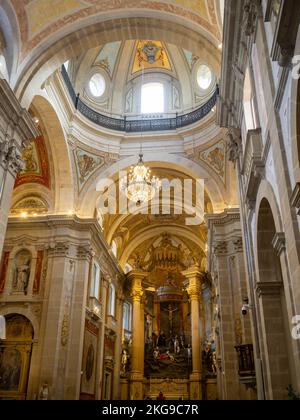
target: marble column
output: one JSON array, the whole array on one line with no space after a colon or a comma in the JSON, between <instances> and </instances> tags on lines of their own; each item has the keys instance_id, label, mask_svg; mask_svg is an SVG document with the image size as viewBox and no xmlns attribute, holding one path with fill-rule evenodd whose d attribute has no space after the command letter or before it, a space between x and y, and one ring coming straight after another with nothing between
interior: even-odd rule
<instances>
[{"instance_id":1,"label":"marble column","mask_svg":"<svg viewBox=\"0 0 300 420\"><path fill-rule=\"evenodd\" d=\"M201 382L202 378L202 366L201 343L201 326L202 322L201 317L201 274L198 266L194 266L183 272L183 274L187 279L187 291L190 298L191 306L191 326L192 348L192 373L190 376L190 399L195 400L202 400L202 386Z\"/></svg>"},{"instance_id":2,"label":"marble column","mask_svg":"<svg viewBox=\"0 0 300 420\"><path fill-rule=\"evenodd\" d=\"M4 79L0 79L0 255L2 254L3 244L6 232L8 216L11 205L12 195L16 177L18 172L24 167L21 157L22 152L28 141L38 136L38 130L29 113L21 107L9 85Z\"/></svg>"},{"instance_id":3,"label":"marble column","mask_svg":"<svg viewBox=\"0 0 300 420\"><path fill-rule=\"evenodd\" d=\"M144 395L143 391L144 369L144 313L142 300L144 291L143 293L142 281L145 277L145 273L141 271L135 270L128 273L128 278L131 283L132 311L133 320L132 325L132 347L131 364L130 387L130 400L142 400Z\"/></svg>"}]
</instances>

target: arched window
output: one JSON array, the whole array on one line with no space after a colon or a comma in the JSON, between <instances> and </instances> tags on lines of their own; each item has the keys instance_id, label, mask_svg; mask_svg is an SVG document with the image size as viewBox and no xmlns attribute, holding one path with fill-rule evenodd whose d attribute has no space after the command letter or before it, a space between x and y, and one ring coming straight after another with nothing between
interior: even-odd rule
<instances>
[{"instance_id":1,"label":"arched window","mask_svg":"<svg viewBox=\"0 0 300 420\"><path fill-rule=\"evenodd\" d=\"M6 60L4 56L0 54L0 78L4 78L5 79L9 82L9 76L7 66Z\"/></svg>"},{"instance_id":2,"label":"arched window","mask_svg":"<svg viewBox=\"0 0 300 420\"><path fill-rule=\"evenodd\" d=\"M131 330L131 323L132 311L132 307L130 303L128 302L124 302L123 307L123 329L128 332L132 331Z\"/></svg>"},{"instance_id":3,"label":"arched window","mask_svg":"<svg viewBox=\"0 0 300 420\"><path fill-rule=\"evenodd\" d=\"M144 114L159 113L163 113L165 106L164 91L164 87L162 83L153 82L142 85L141 94L141 113Z\"/></svg>"},{"instance_id":4,"label":"arched window","mask_svg":"<svg viewBox=\"0 0 300 420\"><path fill-rule=\"evenodd\" d=\"M208 90L210 87L213 81L213 75L209 67L203 64L201 64L198 69L197 74L197 82L201 90L202 89L204 91Z\"/></svg>"},{"instance_id":5,"label":"arched window","mask_svg":"<svg viewBox=\"0 0 300 420\"><path fill-rule=\"evenodd\" d=\"M244 113L246 128L247 130L251 130L256 128L255 114L254 110L253 95L250 76L249 69L250 68L247 68L245 77L244 86L244 99L243 97L244 105Z\"/></svg>"},{"instance_id":6,"label":"arched window","mask_svg":"<svg viewBox=\"0 0 300 420\"><path fill-rule=\"evenodd\" d=\"M111 283L109 287L109 302L108 315L114 317L115 315L115 286Z\"/></svg>"},{"instance_id":7,"label":"arched window","mask_svg":"<svg viewBox=\"0 0 300 420\"><path fill-rule=\"evenodd\" d=\"M95 297L93 298L99 299L100 297L100 268L98 264L96 263L93 264L93 269L91 286L90 297Z\"/></svg>"},{"instance_id":8,"label":"arched window","mask_svg":"<svg viewBox=\"0 0 300 420\"><path fill-rule=\"evenodd\" d=\"M112 241L111 249L114 256L117 258L117 245L115 241Z\"/></svg>"},{"instance_id":9,"label":"arched window","mask_svg":"<svg viewBox=\"0 0 300 420\"><path fill-rule=\"evenodd\" d=\"M100 73L95 73L91 78L89 82L89 90L93 97L98 98L102 97L104 95L106 88L106 82L104 76Z\"/></svg>"}]
</instances>

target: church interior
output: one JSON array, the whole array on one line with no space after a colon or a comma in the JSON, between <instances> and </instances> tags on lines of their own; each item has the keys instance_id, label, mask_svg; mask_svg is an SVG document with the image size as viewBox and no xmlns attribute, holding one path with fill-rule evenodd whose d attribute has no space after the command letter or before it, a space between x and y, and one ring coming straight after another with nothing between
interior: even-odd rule
<instances>
[{"instance_id":1,"label":"church interior","mask_svg":"<svg viewBox=\"0 0 300 420\"><path fill-rule=\"evenodd\" d=\"M26 0L2 0L0 8L0 400L156 400L160 394L167 400L300 400L300 8L297 0Z\"/></svg>"}]
</instances>

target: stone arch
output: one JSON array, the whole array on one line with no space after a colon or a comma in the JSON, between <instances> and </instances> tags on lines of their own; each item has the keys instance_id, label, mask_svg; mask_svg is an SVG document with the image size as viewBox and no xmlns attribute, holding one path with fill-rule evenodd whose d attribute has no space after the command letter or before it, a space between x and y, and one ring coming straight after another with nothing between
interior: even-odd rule
<instances>
[{"instance_id":1,"label":"stone arch","mask_svg":"<svg viewBox=\"0 0 300 420\"><path fill-rule=\"evenodd\" d=\"M16 303L12 303L10 304L6 304L4 307L0 308L0 315L6 316L5 317L13 314L20 315L29 320L33 328L34 336L34 341L38 340L40 330L39 325L39 321L36 315L32 309L29 305L26 307L23 305L21 306Z\"/></svg>"},{"instance_id":2,"label":"stone arch","mask_svg":"<svg viewBox=\"0 0 300 420\"><path fill-rule=\"evenodd\" d=\"M74 195L73 178L71 166L71 159L62 126L56 113L51 103L47 99L38 95L34 97L32 104L33 109L36 110L49 139L53 140L49 141L54 169L54 209L57 214L65 214L74 208Z\"/></svg>"},{"instance_id":3,"label":"stone arch","mask_svg":"<svg viewBox=\"0 0 300 420\"><path fill-rule=\"evenodd\" d=\"M13 310L13 308L6 308L4 309L8 309L6 311L4 310L0 311L3 316L7 319L8 319L14 316L19 316L21 317L31 325L32 329L32 337L34 340L35 336L35 330L34 326L32 322L28 316L28 314L25 315L22 310Z\"/></svg>"},{"instance_id":4,"label":"stone arch","mask_svg":"<svg viewBox=\"0 0 300 420\"><path fill-rule=\"evenodd\" d=\"M44 81L58 68L65 62L71 58L79 55L83 52L100 45L99 39L102 44L110 42L131 39L158 39L180 46L202 56L217 75L220 75L220 52L217 47L217 42L213 43L205 36L209 34L199 25L192 25L188 19L160 11L153 12L133 9L128 18L128 12L118 11L118 19L108 20L104 12L95 17L92 25L86 26L84 20L68 29L68 34L62 33L54 35L41 45L38 53L28 55L19 70L18 81L15 87L16 93L23 106L28 107L32 99Z\"/></svg>"},{"instance_id":5,"label":"stone arch","mask_svg":"<svg viewBox=\"0 0 300 420\"><path fill-rule=\"evenodd\" d=\"M7 68L8 75L11 83L14 84L15 82L17 72L17 68L20 50L20 44L19 29L15 14L12 6L9 1L1 2L0 9L0 28L2 28L5 45L3 53L5 60ZM0 52L1 55L1 49Z\"/></svg>"},{"instance_id":6,"label":"stone arch","mask_svg":"<svg viewBox=\"0 0 300 420\"><path fill-rule=\"evenodd\" d=\"M119 264L124 269L126 264L129 257L136 248L148 239L152 238L161 234L166 231L172 235L176 236L194 243L198 248L203 250L205 247L205 245L201 239L197 235L181 226L171 226L165 225L163 226L157 226L150 229L146 229L140 232L137 236L132 239L125 249L120 257Z\"/></svg>"},{"instance_id":7,"label":"stone arch","mask_svg":"<svg viewBox=\"0 0 300 420\"><path fill-rule=\"evenodd\" d=\"M277 232L282 232L283 228L282 219L279 206L276 198L275 193L270 183L266 180L262 180L257 195L256 203L255 214L258 215L262 199L267 199L271 209L274 220L275 226ZM257 219L256 222L256 228L254 237L257 238ZM255 240L255 246L257 249L257 243Z\"/></svg>"},{"instance_id":8,"label":"stone arch","mask_svg":"<svg viewBox=\"0 0 300 420\"><path fill-rule=\"evenodd\" d=\"M291 381L291 358L288 345L289 337L287 304L283 282L283 276L281 262L275 244L276 235L280 232L277 228L273 210L270 202L265 196L258 201L256 241L257 281L256 289L258 304L258 318L260 338L262 345L262 353L265 391L267 399L287 399L286 387Z\"/></svg>"},{"instance_id":9,"label":"stone arch","mask_svg":"<svg viewBox=\"0 0 300 420\"><path fill-rule=\"evenodd\" d=\"M300 181L300 87L299 78L300 74L298 74L298 77L292 77L291 88L291 119L290 117L291 124L290 131L293 162L293 166L295 181L298 182ZM295 50L295 56L300 56L300 31L299 29ZM294 74L295 69L294 67L293 72ZM299 65L296 66L299 68ZM298 63L299 61L295 62Z\"/></svg>"},{"instance_id":10,"label":"stone arch","mask_svg":"<svg viewBox=\"0 0 300 420\"><path fill-rule=\"evenodd\" d=\"M165 168L174 169L194 179L205 179L205 188L212 203L213 209L215 211L223 211L224 205L225 188L213 178L212 174L201 166L185 157L173 154L165 153L160 153L159 157L159 161L157 161L157 153L144 153L144 162L151 167L156 165ZM93 217L99 193L97 195L97 189L100 190L102 180L108 178L113 179L119 171L124 171L129 167L136 164L136 155L135 155L119 161L98 173L96 178L90 183L81 196L80 205L77 210L79 216L88 217Z\"/></svg>"}]
</instances>

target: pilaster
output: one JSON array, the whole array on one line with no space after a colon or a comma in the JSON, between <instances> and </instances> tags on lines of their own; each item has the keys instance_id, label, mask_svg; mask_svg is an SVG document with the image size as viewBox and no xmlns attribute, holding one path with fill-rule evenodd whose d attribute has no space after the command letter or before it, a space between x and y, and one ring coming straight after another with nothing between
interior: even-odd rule
<instances>
[{"instance_id":1,"label":"pilaster","mask_svg":"<svg viewBox=\"0 0 300 420\"><path fill-rule=\"evenodd\" d=\"M144 310L142 300L144 293L142 282L148 273L138 270L133 270L128 275L128 279L131 283L131 295L133 308L132 345L132 357L130 381L130 400L139 400L143 399L144 362Z\"/></svg>"}]
</instances>

